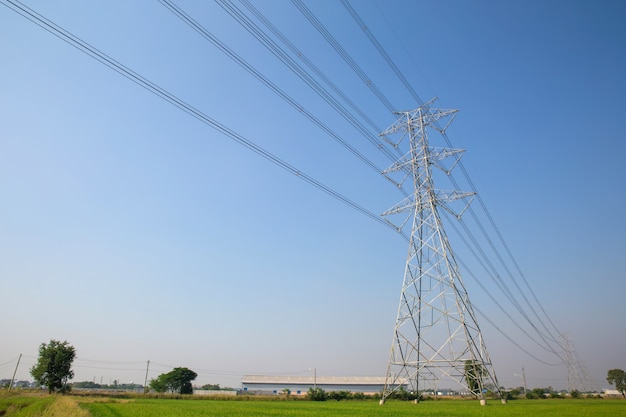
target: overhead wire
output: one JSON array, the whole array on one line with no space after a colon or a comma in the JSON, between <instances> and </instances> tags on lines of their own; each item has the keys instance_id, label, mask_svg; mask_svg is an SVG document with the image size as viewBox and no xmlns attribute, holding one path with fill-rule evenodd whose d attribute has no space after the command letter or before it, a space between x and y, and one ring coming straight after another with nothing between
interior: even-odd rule
<instances>
[{"instance_id":1,"label":"overhead wire","mask_svg":"<svg viewBox=\"0 0 626 417\"><path fill-rule=\"evenodd\" d=\"M381 169L372 161L355 148L318 118L259 71L252 65L237 54L223 42L209 31L173 2L169 0L159 0L159 2L181 20L224 53L230 58L269 88L281 98L298 111L324 132L376 172L380 173Z\"/></svg>"},{"instance_id":2,"label":"overhead wire","mask_svg":"<svg viewBox=\"0 0 626 417\"><path fill-rule=\"evenodd\" d=\"M545 345L539 345L543 347L547 346L550 351L558 356L559 354L550 344L543 332L537 326L524 309L513 293L506 284L495 266L491 261L490 258L483 249L482 245L478 242L474 234L470 229L467 223L462 220L458 222L462 228L462 233L457 229L454 222L450 220L449 225L457 231L457 234L471 251L474 256L481 264L497 286L505 295L508 300L516 309L519 313L534 330L540 338L544 341ZM491 293L477 280L480 286L492 297ZM503 307L499 304L497 304L502 311L506 313ZM464 239L466 235L470 240L471 244Z\"/></svg>"},{"instance_id":3,"label":"overhead wire","mask_svg":"<svg viewBox=\"0 0 626 417\"><path fill-rule=\"evenodd\" d=\"M279 39L294 54L304 62L307 67L327 85L362 118L376 130L376 134L372 133L350 112L337 100L313 77L293 59L257 25L229 0L216 0L219 5L244 28L323 99L374 146L376 150L381 151L390 161L395 162L397 156L390 153L377 135L381 131L363 111L311 61L275 26L257 9L246 0L240 2L269 29L271 33Z\"/></svg>"},{"instance_id":4,"label":"overhead wire","mask_svg":"<svg viewBox=\"0 0 626 417\"><path fill-rule=\"evenodd\" d=\"M378 132L383 131L353 100L349 98L345 92L338 86L314 63L299 49L267 18L255 7L251 4L249 0L240 0L240 2L249 11L275 36L297 57L316 75L368 124L374 131Z\"/></svg>"},{"instance_id":5,"label":"overhead wire","mask_svg":"<svg viewBox=\"0 0 626 417\"><path fill-rule=\"evenodd\" d=\"M412 86L386 51L365 23L357 12L352 6L348 0L340 0L343 5L374 46L386 62L415 100L420 106L424 105L423 101L416 92Z\"/></svg>"},{"instance_id":6,"label":"overhead wire","mask_svg":"<svg viewBox=\"0 0 626 417\"><path fill-rule=\"evenodd\" d=\"M537 329L535 325L531 323L531 326L543 341L542 343L534 338L509 312L497 299L494 295L482 282L468 265L457 255L459 265L463 267L464 271L468 274L487 295L491 300L508 319L512 323L530 340L543 349L555 355L560 358L560 353L556 351ZM450 220L449 224L475 258L500 289L504 292L508 299L516 308L521 315L528 321L527 315L523 310L519 311L521 307L515 299L511 300L512 295L507 290L500 288L501 283L493 276L494 272L489 270L488 266L484 264L480 256L474 252L474 244L467 242L465 235L459 231L454 222Z\"/></svg>"},{"instance_id":7,"label":"overhead wire","mask_svg":"<svg viewBox=\"0 0 626 417\"><path fill-rule=\"evenodd\" d=\"M313 26L335 50L339 55L357 75L385 106L391 113L395 112L397 110L377 86L347 52L330 32L325 27L301 0L292 0L292 2Z\"/></svg>"},{"instance_id":8,"label":"overhead wire","mask_svg":"<svg viewBox=\"0 0 626 417\"><path fill-rule=\"evenodd\" d=\"M503 285L496 271L493 270L493 265L484 261L481 255L476 252L476 242L468 242L467 238L472 238L472 236L466 237L456 226L455 222L449 222L449 226L455 231L460 240L464 244L486 273L494 282L497 287L504 293L506 297L515 307L518 312L525 318L527 318L526 314L507 288L503 288ZM474 280L480 287L509 319L514 324L539 346L549 351L550 349L534 339L510 314L501 304L492 293L486 287L469 266L465 263L461 257L457 255L458 262L463 268Z\"/></svg>"},{"instance_id":9,"label":"overhead wire","mask_svg":"<svg viewBox=\"0 0 626 417\"><path fill-rule=\"evenodd\" d=\"M155 84L144 78L63 29L15 0L1 0L3 4L77 49L109 67L137 84L227 136L238 143L255 152L293 174L300 177L305 181L351 207L384 225L389 226L376 215L363 208L305 174L239 135L235 132L217 122ZM514 264L515 268L522 277L534 300L555 330L560 333L539 301L536 295L508 247L482 199L478 193L478 200L498 238ZM388 108L392 107L388 99L374 86L374 91L381 100ZM358 67L353 69L366 83L372 89L372 84L363 71L358 71ZM460 168L474 191L475 188L462 164ZM450 145L448 138L444 131L444 139ZM293 0L294 4L303 4L298 0ZM548 330L543 321L539 320L544 328ZM517 290L521 290L516 284ZM11 6L3 3L8 2ZM524 297L526 302L531 303ZM539 315L533 310L535 315ZM345 0L341 1L345 4Z\"/></svg>"},{"instance_id":10,"label":"overhead wire","mask_svg":"<svg viewBox=\"0 0 626 417\"><path fill-rule=\"evenodd\" d=\"M472 191L478 196L479 203L488 220L491 227L495 232L500 242L533 298L545 317L559 335L561 334L541 303L529 283L492 217L483 200L474 185L462 162L458 161L459 166ZM358 13L352 6L348 0L339 0L359 27L371 42L417 103L423 106L423 102L406 78L374 35L369 29ZM544 320L537 312L520 287L500 253L489 237L486 231L471 207L469 211L480 230L518 291L549 337L555 344L560 345L557 339L547 327ZM527 321L544 341L549 346L545 335L536 326L513 297L511 291L496 273L495 278L499 287ZM445 129L441 129L437 121L436 126L441 133L448 146L453 147ZM454 186L460 189L454 178L450 176ZM560 357L560 353L553 348L549 349ZM321 24L317 19L314 24L316 28ZM481 248L483 259L488 259ZM302 4L297 0L291 0L297 4ZM299 9L304 10L304 6L300 5ZM467 228L466 233L473 235ZM323 29L320 33L326 33Z\"/></svg>"},{"instance_id":11,"label":"overhead wire","mask_svg":"<svg viewBox=\"0 0 626 417\"><path fill-rule=\"evenodd\" d=\"M292 174L380 224L395 231L393 227L386 223L376 214L368 210L336 191L281 159L275 155L210 117L191 105L130 69L68 31L16 0L0 0L4 5L80 51L117 72L142 87L216 130L241 145Z\"/></svg>"},{"instance_id":12,"label":"overhead wire","mask_svg":"<svg viewBox=\"0 0 626 417\"><path fill-rule=\"evenodd\" d=\"M485 320L490 324L503 336L519 349L530 357L534 359L543 364L550 366L558 366L563 364L563 361L558 363L554 363L548 362L540 358L529 351L522 346L514 339L507 333L502 330L489 316L490 315L485 314L475 306L472 307Z\"/></svg>"}]
</instances>

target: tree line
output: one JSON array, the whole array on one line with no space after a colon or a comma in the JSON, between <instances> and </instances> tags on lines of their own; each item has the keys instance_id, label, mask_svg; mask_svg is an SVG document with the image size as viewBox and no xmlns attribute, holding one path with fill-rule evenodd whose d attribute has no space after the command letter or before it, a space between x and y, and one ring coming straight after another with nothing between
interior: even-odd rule
<instances>
[{"instance_id":1,"label":"tree line","mask_svg":"<svg viewBox=\"0 0 626 417\"><path fill-rule=\"evenodd\" d=\"M76 355L76 349L66 341L51 340L47 343L40 344L37 363L30 370L31 375L38 384L47 388L49 393L58 393L65 394L69 392L73 386L78 388L109 389L134 389L141 386L134 384L119 384L115 380L113 385L103 385L87 381L70 384L69 382L74 376L72 365ZM149 382L149 387L156 392L162 393L167 392L181 394L193 394L193 388L191 382L198 376L195 372L187 368L181 367L160 375ZM218 384L206 384L202 389L222 390Z\"/></svg>"},{"instance_id":2,"label":"tree line","mask_svg":"<svg viewBox=\"0 0 626 417\"><path fill-rule=\"evenodd\" d=\"M37 383L47 388L49 393L60 393L64 394L72 390L69 382L74 376L72 365L76 355L76 349L66 341L50 340L49 344L43 343L39 346L39 353L37 362L30 370L32 376ZM162 374L150 381L149 386L152 390L161 393L167 392L181 394L189 394L193 393L192 381L196 379L197 374L188 368L178 367L167 373ZM465 379L472 393L477 394L482 387L482 378L485 372L480 365L468 360L465 365ZM327 393L318 387L309 389L308 396L310 400L321 401L328 399L354 399L357 394L346 391ZM626 398L626 373L621 369L616 368L608 371L607 376L607 382L615 387L622 396ZM542 388L538 388L524 394L528 398L543 398L546 391ZM201 388L211 390L220 389L219 384L207 384ZM571 396L576 397L577 392L572 392Z\"/></svg>"}]
</instances>

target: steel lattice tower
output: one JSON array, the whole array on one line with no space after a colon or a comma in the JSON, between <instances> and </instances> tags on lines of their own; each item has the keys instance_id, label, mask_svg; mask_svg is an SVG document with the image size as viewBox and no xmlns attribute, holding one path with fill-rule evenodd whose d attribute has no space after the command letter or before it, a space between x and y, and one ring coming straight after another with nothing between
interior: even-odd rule
<instances>
[{"instance_id":1,"label":"steel lattice tower","mask_svg":"<svg viewBox=\"0 0 626 417\"><path fill-rule=\"evenodd\" d=\"M494 390L499 394L499 386L455 258L442 223L439 211L440 206L459 218L471 203L474 193L438 190L434 186L433 169L437 168L449 175L464 151L458 149L430 148L428 141L428 132L434 129L443 134L458 110L431 109L432 100L413 111L397 112L398 120L379 136L396 148L406 147L407 138L410 150L383 174L401 179L395 182L400 186L407 181L413 180L413 193L383 214L387 220L393 215L404 214L399 230L412 219L412 226L402 288L381 405L391 395L404 389L417 396L426 391L448 388L470 392L484 402L484 389ZM461 207L456 212L451 208L453 200ZM446 120L447 124L442 128L439 123Z\"/></svg>"},{"instance_id":2,"label":"steel lattice tower","mask_svg":"<svg viewBox=\"0 0 626 417\"><path fill-rule=\"evenodd\" d=\"M596 385L593 381L586 366L580 361L573 343L566 335L562 334L563 341L561 345L564 351L565 361L567 368L568 389L570 392L577 391L581 393L598 392L598 389Z\"/></svg>"}]
</instances>

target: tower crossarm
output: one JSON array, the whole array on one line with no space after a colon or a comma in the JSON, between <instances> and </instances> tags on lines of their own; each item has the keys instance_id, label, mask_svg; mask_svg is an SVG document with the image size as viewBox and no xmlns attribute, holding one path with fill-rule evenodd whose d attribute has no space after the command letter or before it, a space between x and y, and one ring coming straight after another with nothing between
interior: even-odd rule
<instances>
[{"instance_id":1,"label":"tower crossarm","mask_svg":"<svg viewBox=\"0 0 626 417\"><path fill-rule=\"evenodd\" d=\"M435 97L427 103L411 111L398 111L393 113L399 116L397 120L385 130L378 135L396 149L407 135L408 131L416 128L419 130L429 125L442 133L444 133L458 112L458 109L441 109L428 107L433 102L438 98ZM399 139L393 140L389 137L399 132L403 132ZM440 126L439 121L452 115L443 127Z\"/></svg>"},{"instance_id":2,"label":"tower crossarm","mask_svg":"<svg viewBox=\"0 0 626 417\"><path fill-rule=\"evenodd\" d=\"M435 166L442 171L448 176L454 168L459 162L465 151L464 149L446 148L430 148L429 155L429 160L431 164ZM446 160L450 158L453 158L452 164L445 166L439 162Z\"/></svg>"},{"instance_id":3,"label":"tower crossarm","mask_svg":"<svg viewBox=\"0 0 626 417\"><path fill-rule=\"evenodd\" d=\"M446 148L429 148L428 153L428 162L439 169L447 175L450 175L452 171L459 162L465 151L464 149ZM414 154L408 152L396 161L389 167L383 171L381 173L398 187L402 187L404 183L407 179L412 177L412 169L416 163ZM391 175L398 172L402 173L399 179L394 179ZM452 157L452 162L447 164L442 163Z\"/></svg>"},{"instance_id":4,"label":"tower crossarm","mask_svg":"<svg viewBox=\"0 0 626 417\"><path fill-rule=\"evenodd\" d=\"M460 219L467 209L468 209L476 194L475 192L464 192L456 190L449 191L443 190L436 190L435 195L436 203L442 207L451 214L458 219ZM459 210L455 210L447 203L450 203L461 199L464 203Z\"/></svg>"},{"instance_id":5,"label":"tower crossarm","mask_svg":"<svg viewBox=\"0 0 626 417\"><path fill-rule=\"evenodd\" d=\"M435 190L433 198L435 199L434 204L442 207L451 214L458 219L460 219L472 202L476 193L472 192L465 192L454 190ZM401 201L381 214L381 216L389 216L399 214L405 212L413 212L416 208L417 204L414 195L409 195ZM455 210L449 203L461 200L465 203L459 208ZM406 220L399 225L389 222L391 224L398 229L402 228L406 222Z\"/></svg>"},{"instance_id":6,"label":"tower crossarm","mask_svg":"<svg viewBox=\"0 0 626 417\"><path fill-rule=\"evenodd\" d=\"M397 214L410 210L414 210L415 206L415 200L413 195L407 197L392 207L381 214L382 216L386 216L390 215Z\"/></svg>"}]
</instances>

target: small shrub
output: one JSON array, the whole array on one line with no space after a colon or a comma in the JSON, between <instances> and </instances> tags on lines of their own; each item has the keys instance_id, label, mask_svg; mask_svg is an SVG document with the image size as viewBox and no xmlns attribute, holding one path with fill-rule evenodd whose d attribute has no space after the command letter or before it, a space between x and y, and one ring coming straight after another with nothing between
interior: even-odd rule
<instances>
[{"instance_id":1,"label":"small shrub","mask_svg":"<svg viewBox=\"0 0 626 417\"><path fill-rule=\"evenodd\" d=\"M327 396L326 392L322 389L318 387L314 388L312 387L308 389L307 398L312 401L326 401L327 397Z\"/></svg>"}]
</instances>

